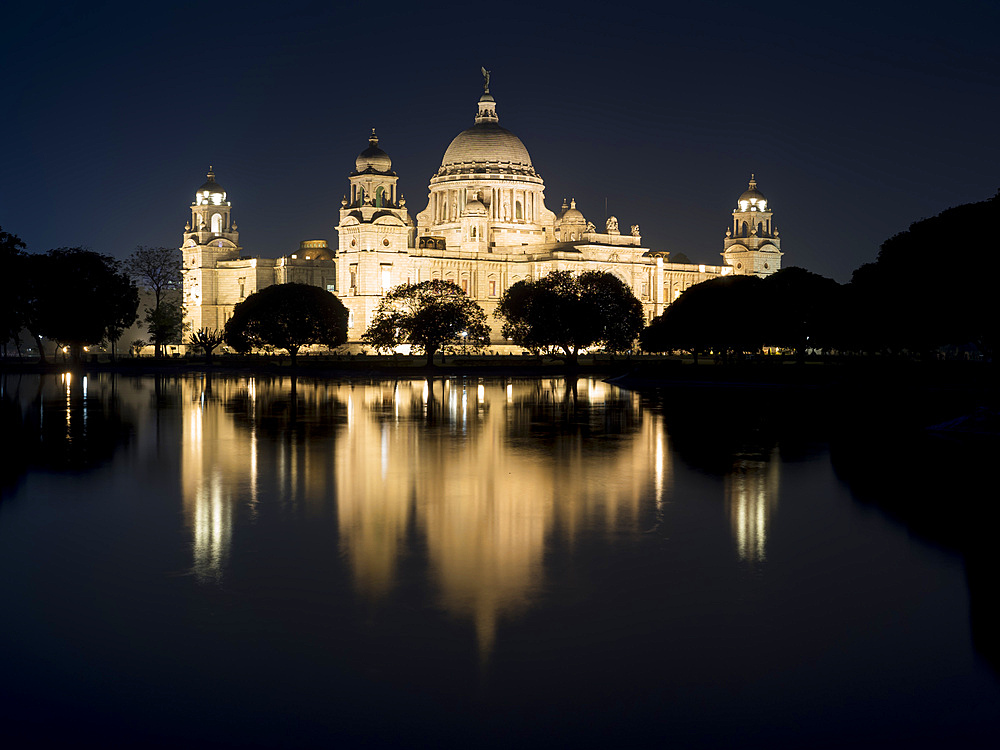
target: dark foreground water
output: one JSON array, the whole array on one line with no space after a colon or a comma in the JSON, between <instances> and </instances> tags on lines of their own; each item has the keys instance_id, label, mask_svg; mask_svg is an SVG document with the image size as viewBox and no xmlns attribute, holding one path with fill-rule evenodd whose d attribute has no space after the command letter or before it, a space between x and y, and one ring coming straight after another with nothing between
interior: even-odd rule
<instances>
[{"instance_id":1,"label":"dark foreground water","mask_svg":"<svg viewBox=\"0 0 1000 750\"><path fill-rule=\"evenodd\" d=\"M359 746L994 747L1000 724L995 622L988 613L996 596L992 547L974 554L950 537L938 542L923 526L948 525L950 473L971 470L928 460L902 470L891 461L849 455L836 464L810 395L694 389L645 397L589 379L292 382L286 378L112 378L8 376L1 381L5 452L0 524L0 745L252 747ZM941 494L914 527L898 509L926 492ZM773 409L799 417L776 426L765 418Z\"/></svg>"}]
</instances>

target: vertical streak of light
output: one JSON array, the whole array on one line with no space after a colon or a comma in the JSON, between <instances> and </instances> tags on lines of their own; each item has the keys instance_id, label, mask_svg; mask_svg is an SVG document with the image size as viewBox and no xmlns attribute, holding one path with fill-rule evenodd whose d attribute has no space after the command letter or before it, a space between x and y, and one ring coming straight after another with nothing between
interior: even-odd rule
<instances>
[{"instance_id":1,"label":"vertical streak of light","mask_svg":"<svg viewBox=\"0 0 1000 750\"><path fill-rule=\"evenodd\" d=\"M656 431L654 454L655 503L658 512L662 512L663 496L664 470L664 456L663 433L661 425L653 423Z\"/></svg>"},{"instance_id":2,"label":"vertical streak of light","mask_svg":"<svg viewBox=\"0 0 1000 750\"><path fill-rule=\"evenodd\" d=\"M250 431L250 503L251 517L256 519L258 503L258 445L256 425L252 424Z\"/></svg>"},{"instance_id":3,"label":"vertical streak of light","mask_svg":"<svg viewBox=\"0 0 1000 750\"><path fill-rule=\"evenodd\" d=\"M388 471L389 457L389 446L387 426L384 423L381 427L381 440L380 444L381 454L381 478L384 482L386 479Z\"/></svg>"}]
</instances>

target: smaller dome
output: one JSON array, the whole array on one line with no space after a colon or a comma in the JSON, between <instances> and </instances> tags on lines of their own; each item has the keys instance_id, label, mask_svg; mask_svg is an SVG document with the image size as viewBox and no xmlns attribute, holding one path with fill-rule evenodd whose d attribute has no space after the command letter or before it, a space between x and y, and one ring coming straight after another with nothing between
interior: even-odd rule
<instances>
[{"instance_id":1,"label":"smaller dome","mask_svg":"<svg viewBox=\"0 0 1000 750\"><path fill-rule=\"evenodd\" d=\"M213 168L211 165L207 177L207 181L196 191L199 193L218 194L225 197L225 190L215 180Z\"/></svg>"},{"instance_id":2,"label":"smaller dome","mask_svg":"<svg viewBox=\"0 0 1000 750\"><path fill-rule=\"evenodd\" d=\"M749 184L748 189L742 193L738 199L738 203L741 210L747 210L751 207L761 210L765 210L767 203L765 197L756 187L757 184L752 174Z\"/></svg>"},{"instance_id":3,"label":"smaller dome","mask_svg":"<svg viewBox=\"0 0 1000 750\"><path fill-rule=\"evenodd\" d=\"M476 198L472 198L466 205L461 216L480 216L484 217L487 216L487 210L484 204Z\"/></svg>"},{"instance_id":4,"label":"smaller dome","mask_svg":"<svg viewBox=\"0 0 1000 750\"><path fill-rule=\"evenodd\" d=\"M585 225L587 222L583 214L576 207L575 199L572 199L569 205L569 207L564 209L559 218L560 224L576 224Z\"/></svg>"},{"instance_id":5,"label":"smaller dome","mask_svg":"<svg viewBox=\"0 0 1000 750\"><path fill-rule=\"evenodd\" d=\"M372 133L369 139L369 147L363 151L359 155L356 160L356 171L359 173L369 170L382 173L389 172L391 168L391 159L385 152L378 147L378 138L373 127Z\"/></svg>"}]
</instances>

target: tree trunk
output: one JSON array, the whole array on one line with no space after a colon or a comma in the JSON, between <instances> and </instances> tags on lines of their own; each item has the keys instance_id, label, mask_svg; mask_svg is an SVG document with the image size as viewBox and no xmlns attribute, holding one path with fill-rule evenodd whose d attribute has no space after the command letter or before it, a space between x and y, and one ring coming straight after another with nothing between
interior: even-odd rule
<instances>
[{"instance_id":1,"label":"tree trunk","mask_svg":"<svg viewBox=\"0 0 1000 750\"><path fill-rule=\"evenodd\" d=\"M46 364L47 360L45 355L42 337L37 334L31 333L32 337L35 341L38 348L39 354L39 364Z\"/></svg>"}]
</instances>

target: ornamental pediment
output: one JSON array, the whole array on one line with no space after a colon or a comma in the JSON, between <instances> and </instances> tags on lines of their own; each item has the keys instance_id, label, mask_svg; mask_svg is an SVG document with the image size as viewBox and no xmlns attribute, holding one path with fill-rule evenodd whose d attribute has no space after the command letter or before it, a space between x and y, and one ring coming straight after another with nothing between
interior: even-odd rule
<instances>
[{"instance_id":1,"label":"ornamental pediment","mask_svg":"<svg viewBox=\"0 0 1000 750\"><path fill-rule=\"evenodd\" d=\"M396 215L388 211L382 211L374 214L371 219L372 223L380 225L401 226L405 226L404 222Z\"/></svg>"}]
</instances>

